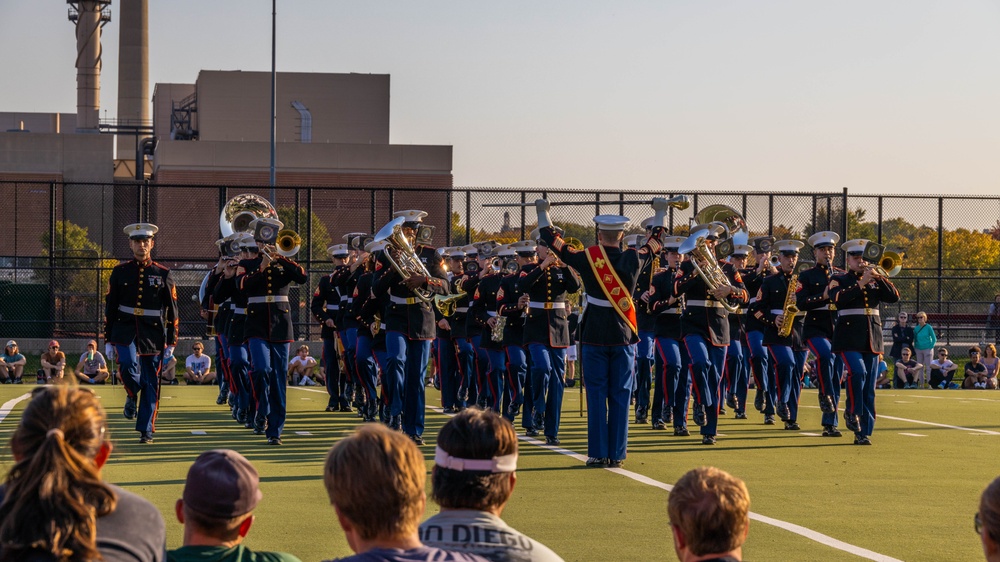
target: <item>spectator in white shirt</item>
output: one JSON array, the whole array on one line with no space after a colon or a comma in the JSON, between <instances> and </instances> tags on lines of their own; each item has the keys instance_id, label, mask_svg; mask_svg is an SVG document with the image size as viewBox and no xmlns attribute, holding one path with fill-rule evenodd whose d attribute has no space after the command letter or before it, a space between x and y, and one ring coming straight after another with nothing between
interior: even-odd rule
<instances>
[{"instance_id":1,"label":"spectator in white shirt","mask_svg":"<svg viewBox=\"0 0 1000 562\"><path fill-rule=\"evenodd\" d=\"M288 372L291 379L291 384L302 386L315 386L319 384L325 385L325 381L322 377L321 371L317 371L318 363L315 359L309 356L309 349L308 345L301 345L297 351L297 355L290 360L288 368Z\"/></svg>"},{"instance_id":2,"label":"spectator in white shirt","mask_svg":"<svg viewBox=\"0 0 1000 562\"><path fill-rule=\"evenodd\" d=\"M948 350L943 348L938 351L938 356L930 364L930 387L933 389L939 389L958 388L957 384L953 383L953 380L958 367L955 363L948 359Z\"/></svg>"},{"instance_id":3,"label":"spectator in white shirt","mask_svg":"<svg viewBox=\"0 0 1000 562\"><path fill-rule=\"evenodd\" d=\"M193 354L187 356L185 363L186 369L184 376L186 384L211 384L215 379L215 374L211 370L211 358L207 355L203 354L203 344L196 342L193 346Z\"/></svg>"}]
</instances>

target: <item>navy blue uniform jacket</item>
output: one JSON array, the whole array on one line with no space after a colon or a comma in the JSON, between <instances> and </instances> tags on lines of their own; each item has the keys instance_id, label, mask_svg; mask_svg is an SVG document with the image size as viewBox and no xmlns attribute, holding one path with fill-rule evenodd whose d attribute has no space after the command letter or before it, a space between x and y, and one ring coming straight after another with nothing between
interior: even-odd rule
<instances>
[{"instance_id":1,"label":"navy blue uniform jacket","mask_svg":"<svg viewBox=\"0 0 1000 562\"><path fill-rule=\"evenodd\" d=\"M138 355L151 355L159 353L167 346L177 345L179 321L176 289L168 268L153 261L142 264L133 259L114 267L111 273L106 301L104 334L107 342L124 345L134 342ZM160 311L158 315L136 315L121 311L119 307L137 308L145 310Z\"/></svg>"}]
</instances>

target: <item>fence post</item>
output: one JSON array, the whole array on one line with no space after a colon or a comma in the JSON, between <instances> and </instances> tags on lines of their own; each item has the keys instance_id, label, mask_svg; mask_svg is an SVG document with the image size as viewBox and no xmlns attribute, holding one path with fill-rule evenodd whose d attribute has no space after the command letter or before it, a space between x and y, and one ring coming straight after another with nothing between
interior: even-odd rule
<instances>
[{"instance_id":1,"label":"fence post","mask_svg":"<svg viewBox=\"0 0 1000 562\"><path fill-rule=\"evenodd\" d=\"M465 207L466 215L466 237L465 244L467 245L471 243L471 198L468 192L466 194L466 203Z\"/></svg>"},{"instance_id":2,"label":"fence post","mask_svg":"<svg viewBox=\"0 0 1000 562\"><path fill-rule=\"evenodd\" d=\"M521 202L522 204L520 208L521 219L520 230L520 236L519 240L524 240L526 237L525 227L526 215L526 192L521 190Z\"/></svg>"},{"instance_id":3,"label":"fence post","mask_svg":"<svg viewBox=\"0 0 1000 562\"><path fill-rule=\"evenodd\" d=\"M375 235L376 231L376 189L371 188L370 193L370 232ZM448 223L449 241L450 239L450 229L451 201L449 195L448 205Z\"/></svg>"},{"instance_id":4,"label":"fence post","mask_svg":"<svg viewBox=\"0 0 1000 562\"><path fill-rule=\"evenodd\" d=\"M48 270L48 285L50 296L49 312L50 328L54 325L56 310L56 302L54 285L55 281L54 269L55 265L55 248L56 226L57 211L55 182L50 182L50 213L49 237L48 252L49 259Z\"/></svg>"},{"instance_id":5,"label":"fence post","mask_svg":"<svg viewBox=\"0 0 1000 562\"><path fill-rule=\"evenodd\" d=\"M876 242L879 244L882 244L883 234L882 226L883 214L883 196L878 196L877 217L877 221L876 225L877 231L877 238Z\"/></svg>"},{"instance_id":6,"label":"fence post","mask_svg":"<svg viewBox=\"0 0 1000 562\"><path fill-rule=\"evenodd\" d=\"M943 297L942 283L943 271L943 197L938 197L938 253L937 276L937 289L939 308Z\"/></svg>"},{"instance_id":7,"label":"fence post","mask_svg":"<svg viewBox=\"0 0 1000 562\"><path fill-rule=\"evenodd\" d=\"M768 235L773 235L774 233L773 229L774 223L774 198L773 194L768 194Z\"/></svg>"},{"instance_id":8,"label":"fence post","mask_svg":"<svg viewBox=\"0 0 1000 562\"><path fill-rule=\"evenodd\" d=\"M453 202L454 191L449 191L446 195L446 212L447 218L445 222L445 246L452 246L452 224ZM374 219L373 221L373 233L374 231ZM372 207L374 208L374 198ZM467 189L467 198L469 197Z\"/></svg>"}]
</instances>

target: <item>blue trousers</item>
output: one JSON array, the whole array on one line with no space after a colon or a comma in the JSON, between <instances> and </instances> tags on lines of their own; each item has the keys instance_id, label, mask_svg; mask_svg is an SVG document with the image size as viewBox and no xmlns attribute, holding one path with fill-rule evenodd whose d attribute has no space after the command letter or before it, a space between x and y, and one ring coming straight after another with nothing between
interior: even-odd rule
<instances>
[{"instance_id":1,"label":"blue trousers","mask_svg":"<svg viewBox=\"0 0 1000 562\"><path fill-rule=\"evenodd\" d=\"M489 352L481 347L481 334L477 334L469 337L474 351L476 374L475 380L476 400L478 404L484 404L488 406L494 397L490 394L489 379L490 365Z\"/></svg>"},{"instance_id":2,"label":"blue trousers","mask_svg":"<svg viewBox=\"0 0 1000 562\"><path fill-rule=\"evenodd\" d=\"M636 349L636 374L635 378L636 394L635 410L637 418L644 417L648 414L650 405L650 391L652 383L652 372L655 354L655 335L653 331L641 330L637 333L639 338Z\"/></svg>"},{"instance_id":3,"label":"blue trousers","mask_svg":"<svg viewBox=\"0 0 1000 562\"><path fill-rule=\"evenodd\" d=\"M372 338L366 332L359 332L356 342L355 361L355 370L361 383L365 398L365 416L371 416L375 414L378 393L376 389L377 379L377 367L372 348Z\"/></svg>"},{"instance_id":4,"label":"blue trousers","mask_svg":"<svg viewBox=\"0 0 1000 562\"><path fill-rule=\"evenodd\" d=\"M531 371L532 377L531 384L534 398L533 411L535 416L542 414L544 418L544 434L549 437L557 437L561 416L564 388L563 378L565 371L565 364L566 348L554 348L538 343L528 343L528 352L531 357Z\"/></svg>"},{"instance_id":5,"label":"blue trousers","mask_svg":"<svg viewBox=\"0 0 1000 562\"><path fill-rule=\"evenodd\" d=\"M402 414L402 429L407 435L421 436L424 430L425 408L425 388L424 379L430 354L431 340L410 340L403 333L395 331L386 331L386 344L388 361L387 372L383 375L388 377L393 387L390 411L391 416Z\"/></svg>"},{"instance_id":6,"label":"blue trousers","mask_svg":"<svg viewBox=\"0 0 1000 562\"><path fill-rule=\"evenodd\" d=\"M852 403L854 408L853 412L847 411L848 415L853 414L858 416L860 424L860 431L855 436L864 437L872 436L876 416L875 405L875 383L877 379L877 369L879 361L879 356L873 353L850 351L841 354L848 370L848 391L849 397L853 397Z\"/></svg>"},{"instance_id":7,"label":"blue trousers","mask_svg":"<svg viewBox=\"0 0 1000 562\"><path fill-rule=\"evenodd\" d=\"M115 344L123 385L130 396L136 401L137 409L137 415L135 429L141 433L151 436L155 429L155 420L158 406L159 390L159 372L161 365L162 354L146 355L138 355L134 343L127 345Z\"/></svg>"},{"instance_id":8,"label":"blue trousers","mask_svg":"<svg viewBox=\"0 0 1000 562\"><path fill-rule=\"evenodd\" d=\"M232 391L234 385L230 371L228 352L228 345L226 336L222 334L215 335L216 351L217 378L216 382L220 387L220 393Z\"/></svg>"},{"instance_id":9,"label":"blue trousers","mask_svg":"<svg viewBox=\"0 0 1000 562\"><path fill-rule=\"evenodd\" d=\"M816 363L818 372L819 396L827 395L831 397L836 410L839 406L841 390L841 374L843 370L843 360L832 352L831 342L827 338L815 337L808 340L808 345L817 359ZM835 410L833 413L822 413L822 425L838 426L838 415Z\"/></svg>"},{"instance_id":10,"label":"blue trousers","mask_svg":"<svg viewBox=\"0 0 1000 562\"><path fill-rule=\"evenodd\" d=\"M715 346L710 344L700 335L692 334L684 337L684 341L690 357L692 385L696 405L704 405L706 412L706 424L700 428L700 435L716 436L717 432L721 374L725 361L727 350L726 346Z\"/></svg>"},{"instance_id":11,"label":"blue trousers","mask_svg":"<svg viewBox=\"0 0 1000 562\"><path fill-rule=\"evenodd\" d=\"M789 411L788 421L796 421L799 402L801 393L804 362L806 351L795 351L789 346L772 345L769 349L775 362L774 394L776 405L784 403Z\"/></svg>"},{"instance_id":12,"label":"blue trousers","mask_svg":"<svg viewBox=\"0 0 1000 562\"><path fill-rule=\"evenodd\" d=\"M770 373L773 366L763 342L764 332L757 330L747 332L747 341L750 358L750 374L753 378L755 386L755 395L764 395L764 405L763 414L768 415L774 415L774 403L770 391L772 377Z\"/></svg>"},{"instance_id":13,"label":"blue trousers","mask_svg":"<svg viewBox=\"0 0 1000 562\"><path fill-rule=\"evenodd\" d=\"M686 348L682 346L680 341L672 338L657 337L657 345L661 361L664 365L662 387L663 385L665 406L671 415L674 427L678 429L686 428L691 385Z\"/></svg>"},{"instance_id":14,"label":"blue trousers","mask_svg":"<svg viewBox=\"0 0 1000 562\"><path fill-rule=\"evenodd\" d=\"M475 387L475 381L477 377L476 353L470 338L461 337L463 338L453 338L457 347L458 377L458 395L459 407L466 407L471 394L474 401L476 394Z\"/></svg>"},{"instance_id":15,"label":"blue trousers","mask_svg":"<svg viewBox=\"0 0 1000 562\"><path fill-rule=\"evenodd\" d=\"M257 418L264 412L267 420L266 437L280 437L282 432L286 417L286 391L289 342L269 342L260 338L252 338L247 341L252 360L252 378L257 397Z\"/></svg>"},{"instance_id":16,"label":"blue trousers","mask_svg":"<svg viewBox=\"0 0 1000 562\"><path fill-rule=\"evenodd\" d=\"M502 407L504 391L504 382L507 369L506 364L506 355L504 349L486 349L488 355L490 368L487 379L487 385L489 389L491 399L489 405L492 410L499 413L503 411Z\"/></svg>"},{"instance_id":17,"label":"blue trousers","mask_svg":"<svg viewBox=\"0 0 1000 562\"><path fill-rule=\"evenodd\" d=\"M342 404L350 406L354 396L355 385L359 382L355 370L355 361L357 328L351 328L338 331L344 351L343 363L345 372L342 376L342 385L339 389L341 392L340 399Z\"/></svg>"},{"instance_id":18,"label":"blue trousers","mask_svg":"<svg viewBox=\"0 0 1000 562\"><path fill-rule=\"evenodd\" d=\"M466 403L460 398L461 386L461 375L457 365L457 359L454 344L451 339L438 337L434 340L432 348L437 366L440 383L442 407L448 409L455 407L464 407Z\"/></svg>"},{"instance_id":19,"label":"blue trousers","mask_svg":"<svg viewBox=\"0 0 1000 562\"><path fill-rule=\"evenodd\" d=\"M729 395L734 395L736 400L736 406L735 413L740 414L745 413L747 392L749 383L748 378L746 357L745 357L742 343L738 340L732 340L727 352L726 369L729 385L727 390Z\"/></svg>"},{"instance_id":20,"label":"blue trousers","mask_svg":"<svg viewBox=\"0 0 1000 562\"><path fill-rule=\"evenodd\" d=\"M634 383L634 347L629 345L605 346L581 344L582 367L585 379L588 416L588 457L625 460L627 451L628 424L631 390Z\"/></svg>"},{"instance_id":21,"label":"blue trousers","mask_svg":"<svg viewBox=\"0 0 1000 562\"><path fill-rule=\"evenodd\" d=\"M256 410L256 399L253 394L253 390L249 374L250 364L248 359L249 355L245 345L231 345L228 353L233 386L230 390L236 394L237 408L247 413L248 419L252 420Z\"/></svg>"},{"instance_id":22,"label":"blue trousers","mask_svg":"<svg viewBox=\"0 0 1000 562\"><path fill-rule=\"evenodd\" d=\"M511 409L524 408L522 415L522 426L530 429L531 407L531 401L525 397L524 393L528 366L527 356L523 347L518 345L512 345L505 348L508 364L508 382L507 386L510 399ZM509 412L504 412L512 423L513 419L509 414Z\"/></svg>"}]
</instances>

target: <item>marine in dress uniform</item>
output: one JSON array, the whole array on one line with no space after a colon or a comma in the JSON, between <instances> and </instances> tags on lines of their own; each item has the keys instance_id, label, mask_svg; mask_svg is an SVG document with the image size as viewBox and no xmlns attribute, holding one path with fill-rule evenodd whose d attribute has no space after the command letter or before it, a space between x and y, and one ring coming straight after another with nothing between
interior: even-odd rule
<instances>
[{"instance_id":1,"label":"marine in dress uniform","mask_svg":"<svg viewBox=\"0 0 1000 562\"><path fill-rule=\"evenodd\" d=\"M325 366L326 387L329 396L326 412L350 411L349 398L350 379L346 369L341 369L340 364L345 359L341 354L338 344L339 335L337 321L341 309L340 278L346 275L349 270L347 263L349 252L346 244L337 244L326 248L333 261L334 269L330 274L321 277L312 297L310 309L315 318L321 323L321 338L323 342L323 359Z\"/></svg>"},{"instance_id":2,"label":"marine in dress uniform","mask_svg":"<svg viewBox=\"0 0 1000 562\"><path fill-rule=\"evenodd\" d=\"M728 349L725 370L728 386L726 400L726 405L734 409L735 419L747 419L746 410L746 403L749 381L749 360L746 343L746 331L747 307L741 306L736 312L729 315L730 331L730 345ZM745 268L747 256L752 251L752 247L744 244L735 245L733 253L729 256L729 261L737 271L742 272Z\"/></svg>"},{"instance_id":3,"label":"marine in dress uniform","mask_svg":"<svg viewBox=\"0 0 1000 562\"><path fill-rule=\"evenodd\" d=\"M500 265L505 254L509 257L515 253L504 246L495 248L490 253L492 258L489 265L493 264L496 259L498 267L486 267L481 270L480 279L473 294L473 298L469 312L469 323L475 323L480 327L481 333L480 346L488 353L489 369L487 380L491 398L489 408L498 413L503 413L504 381L506 373L506 357L502 339L494 340L492 336L493 328L498 320L498 301L497 297L503 277Z\"/></svg>"},{"instance_id":4,"label":"marine in dress uniform","mask_svg":"<svg viewBox=\"0 0 1000 562\"><path fill-rule=\"evenodd\" d=\"M127 395L124 410L125 418L136 419L136 429L140 434L140 443L152 443L159 393L159 371L162 361L172 355L178 336L178 310L176 289L169 269L151 260L151 252L158 227L148 223L137 223L125 227L124 232L128 236L133 259L115 266L111 273L106 300L104 333L106 342L114 346Z\"/></svg>"},{"instance_id":5,"label":"marine in dress uniform","mask_svg":"<svg viewBox=\"0 0 1000 562\"><path fill-rule=\"evenodd\" d=\"M416 297L412 289L421 289L437 294L448 294L447 279L441 256L430 246L418 245L412 249L430 276L414 275L405 280L385 262L375 282L375 297L387 296L389 301L385 316L388 363L383 375L389 378L392 397L390 424L392 428L400 428L418 444L423 444L422 434L424 429L425 390L424 377L429 359L431 341L435 336L435 321L433 305ZM405 217L401 227L402 234L412 245L426 212L417 210L394 212L394 218Z\"/></svg>"},{"instance_id":6,"label":"marine in dress uniform","mask_svg":"<svg viewBox=\"0 0 1000 562\"><path fill-rule=\"evenodd\" d=\"M378 370L374 350L374 336L380 332L380 307L371 294L377 256L370 254L375 251L381 251L384 243L375 243L363 248L367 254L363 259L358 269L361 273L355 288L349 313L358 322L357 341L355 360L355 371L360 381L365 400L360 410L362 419L367 422L374 422L378 413L379 398L377 390Z\"/></svg>"},{"instance_id":7,"label":"marine in dress uniform","mask_svg":"<svg viewBox=\"0 0 1000 562\"><path fill-rule=\"evenodd\" d=\"M346 410L341 407L341 411L350 411L351 405L360 408L364 394L361 381L355 368L356 341L359 325L350 312L352 308L354 291L361 273L358 268L363 257L363 248L358 246L367 234L359 232L353 232L343 235L349 254L347 261L348 269L343 276L339 278L340 283L338 287L341 297L341 307L338 322L344 357L344 365L350 381L347 397L348 406Z\"/></svg>"},{"instance_id":8,"label":"marine in dress uniform","mask_svg":"<svg viewBox=\"0 0 1000 562\"><path fill-rule=\"evenodd\" d=\"M802 336L802 325L804 321L804 314L800 312L790 317L785 315L785 305L791 279L798 263L799 250L805 245L799 240L783 240L774 243L774 249L780 253L780 267L777 273L766 278L761 285L752 308L754 318L766 325L763 342L775 360L774 393L777 413L784 423L785 430L798 430L797 416L805 354L805 346ZM794 322L790 336L782 337L778 333L784 322ZM800 291L797 279L791 291Z\"/></svg>"},{"instance_id":9,"label":"marine in dress uniform","mask_svg":"<svg viewBox=\"0 0 1000 562\"><path fill-rule=\"evenodd\" d=\"M497 294L498 304L498 316L505 318L503 341L508 363L508 384L510 403L504 415L512 422L523 409L522 424L527 436L538 436L538 428L534 427L532 411L533 405L530 379L527 375L529 366L529 361L524 342L523 331L529 297L517 291L516 286L523 269L537 263L536 243L530 239L511 243L510 247L515 253L516 272L503 277Z\"/></svg>"},{"instance_id":10,"label":"marine in dress uniform","mask_svg":"<svg viewBox=\"0 0 1000 562\"><path fill-rule=\"evenodd\" d=\"M489 384L489 374L490 370L489 355L486 349L482 347L483 332L479 323L472 321L468 313L468 308L481 278L481 274L487 269L488 261L481 252L481 248L488 248L491 252L492 244L481 242L461 247L461 251L465 252L466 260L463 265L465 273L464 279L460 282L459 289L469 295L464 307L466 325L465 330L467 338L471 344L474 354L475 372L476 376L470 381L470 388L475 391L475 403L482 409L488 408L494 399L495 391Z\"/></svg>"},{"instance_id":11,"label":"marine in dress uniform","mask_svg":"<svg viewBox=\"0 0 1000 562\"><path fill-rule=\"evenodd\" d=\"M230 400L230 389L234 386L229 366L226 330L232 311L229 301L215 301L214 296L214 289L222 278L225 265L231 258L226 252L228 236L215 241L221 257L205 279L203 297L201 304L201 316L207 320L214 334L213 338L216 344L216 363L219 374L217 381L219 385L219 393L216 400L216 404L220 405L230 401L234 418L236 417L235 400L235 390ZM178 383L175 377L173 385Z\"/></svg>"},{"instance_id":12,"label":"marine in dress uniform","mask_svg":"<svg viewBox=\"0 0 1000 562\"><path fill-rule=\"evenodd\" d=\"M675 436L688 436L687 417L690 388L689 363L681 329L681 317L683 310L683 299L674 293L674 282L684 257L677 251L687 237L671 236L662 239L666 269L654 275L651 283L649 308L655 319L656 350L659 358L657 374L655 378L652 411L652 429L661 430L672 423Z\"/></svg>"},{"instance_id":13,"label":"marine in dress uniform","mask_svg":"<svg viewBox=\"0 0 1000 562\"><path fill-rule=\"evenodd\" d=\"M745 304L748 300L739 272L729 263L717 262L729 283L711 291L695 269L691 260L683 262L675 282L675 293L685 296L685 309L681 321L685 345L690 356L692 381L695 400L692 413L693 420L699 425L703 444L712 445L716 443L721 376L730 339L729 331L728 312L723 306L723 299L736 306ZM703 236L708 249L713 249L724 227L718 224L698 225L693 229L690 236Z\"/></svg>"},{"instance_id":14,"label":"marine in dress uniform","mask_svg":"<svg viewBox=\"0 0 1000 562\"><path fill-rule=\"evenodd\" d=\"M635 421L638 425L647 423L650 409L650 396L655 358L655 317L649 313L648 301L652 278L660 268L660 259L658 254L645 263L639 273L633 295L633 300L636 304L636 315L639 341L637 342L636 357ZM645 229L647 237L651 232L655 216L644 220L641 224ZM637 247L640 235L630 235L636 237L630 247Z\"/></svg>"},{"instance_id":15,"label":"marine in dress uniform","mask_svg":"<svg viewBox=\"0 0 1000 562\"><path fill-rule=\"evenodd\" d=\"M247 296L247 317L245 325L245 335L252 360L252 375L257 401L257 409L254 425L254 434L267 434L267 445L282 445L281 436L286 416L286 392L289 343L294 340L288 293L290 283L304 283L308 280L304 269L292 260L276 254L270 255L263 247L263 251L258 269L248 270L238 278L237 285ZM250 224L255 230L255 238L259 245L270 239L268 229L280 230L283 225L277 219L257 218Z\"/></svg>"},{"instance_id":16,"label":"marine in dress uniform","mask_svg":"<svg viewBox=\"0 0 1000 562\"><path fill-rule=\"evenodd\" d=\"M232 313L225 329L229 351L230 370L235 387L237 420L248 429L252 429L256 413L257 401L249 371L249 351L246 343L245 332L247 297L237 286L237 277L248 271L259 268L261 258L258 246L252 235L245 233L234 235L239 252L237 260L227 263L224 269L223 277L216 286L213 296L217 301L229 301Z\"/></svg>"},{"instance_id":17,"label":"marine in dress uniform","mask_svg":"<svg viewBox=\"0 0 1000 562\"><path fill-rule=\"evenodd\" d=\"M542 229L541 236L550 247L556 250L564 263L579 272L587 295L587 304L581 322L581 357L587 392L588 420L588 466L622 467L626 455L630 401L634 381L635 345L638 340L632 296L639 272L659 250L662 227L657 227L642 249L621 251L620 245L627 217L612 215L598 215L594 220L598 229L598 244L579 252L565 244L555 229L548 227Z\"/></svg>"},{"instance_id":18,"label":"marine in dress uniform","mask_svg":"<svg viewBox=\"0 0 1000 562\"><path fill-rule=\"evenodd\" d=\"M763 344L764 334L767 327L764 323L756 319L753 314L748 314L744 326L749 357L750 376L754 379L755 389L754 408L764 414L764 425L774 425L774 398L771 394L774 364ZM749 306L753 306L756 301L756 296L765 278L777 272L770 262L774 237L764 236L751 239L756 263L754 267L745 269L740 272L750 299Z\"/></svg>"},{"instance_id":19,"label":"marine in dress uniform","mask_svg":"<svg viewBox=\"0 0 1000 562\"><path fill-rule=\"evenodd\" d=\"M515 288L516 292L528 295L527 316L524 321L523 342L531 358L531 384L533 392L533 425L535 429L543 428L547 444L554 445L560 444L558 437L564 388L564 382L566 349L570 344L567 302L568 293L577 292L580 287L579 281L569 267L559 261L559 256L549 248L545 241L536 239L536 251L542 262L535 264L529 264L521 269Z\"/></svg>"},{"instance_id":20,"label":"marine in dress uniform","mask_svg":"<svg viewBox=\"0 0 1000 562\"><path fill-rule=\"evenodd\" d=\"M822 413L823 437L840 437L837 412L841 393L841 374L843 370L843 362L832 350L832 342L836 319L836 309L829 297L828 286L832 276L842 275L846 272L832 265L836 246L840 238L837 233L830 231L820 231L809 237L808 242L812 246L816 266L801 273L799 280L803 288L797 295L797 305L800 310L807 311L803 336L816 358L819 387L819 403Z\"/></svg>"},{"instance_id":21,"label":"marine in dress uniform","mask_svg":"<svg viewBox=\"0 0 1000 562\"><path fill-rule=\"evenodd\" d=\"M848 370L848 391L853 397L853 411L845 411L845 418L856 418L847 423L848 428L856 427L854 444L859 445L871 445L870 437L873 431L875 419L875 384L878 373L877 369L883 349L882 326L878 305L885 303L890 304L899 301L898 291L889 279L878 275L865 258L865 251L870 242L863 239L855 239L842 244L848 270L845 274L835 276L830 280L829 291L830 298L837 309L837 322L834 333L833 351L842 355Z\"/></svg>"},{"instance_id":22,"label":"marine in dress uniform","mask_svg":"<svg viewBox=\"0 0 1000 562\"><path fill-rule=\"evenodd\" d=\"M457 355L457 367L441 373L442 392L449 394L449 402L454 401L453 408L464 409L468 404L470 393L476 398L475 384L478 374L475 348L467 333L466 318L471 297L468 293L455 303L455 312L451 317L443 319L449 324L448 333ZM449 267L449 287L452 294L463 293L462 284L466 279L464 267L466 254L462 247L451 249L445 253Z\"/></svg>"}]
</instances>

